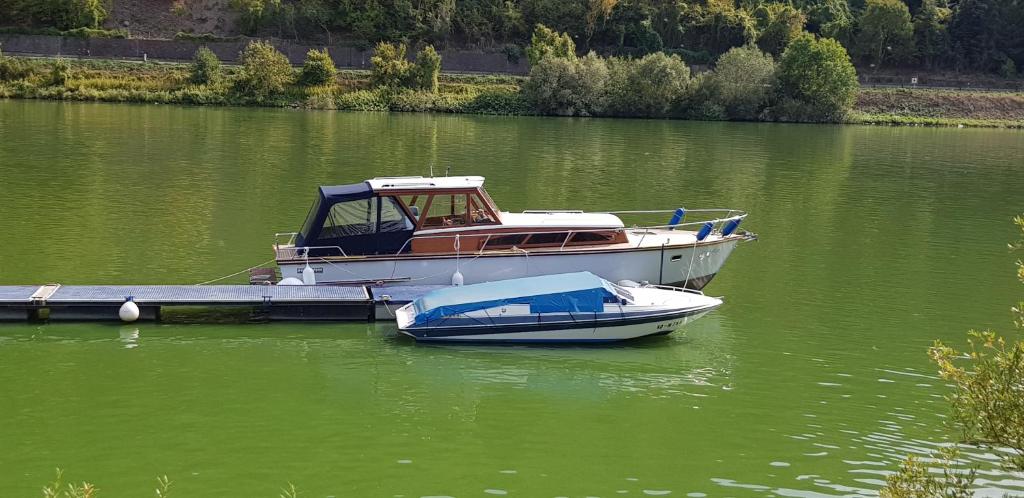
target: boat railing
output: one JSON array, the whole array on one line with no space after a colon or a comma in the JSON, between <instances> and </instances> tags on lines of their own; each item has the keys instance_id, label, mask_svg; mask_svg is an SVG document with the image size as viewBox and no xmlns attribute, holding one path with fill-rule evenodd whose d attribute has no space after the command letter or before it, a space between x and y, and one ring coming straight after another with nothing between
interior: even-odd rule
<instances>
[{"instance_id":1,"label":"boat railing","mask_svg":"<svg viewBox=\"0 0 1024 498\"><path fill-rule=\"evenodd\" d=\"M276 259L296 259L304 257L310 257L309 253L312 251L331 250L336 251L343 257L349 257L340 246L335 245L331 246L295 246L294 243L298 233L296 232L282 232L275 234L274 250ZM281 237L289 236L282 244Z\"/></svg>"},{"instance_id":2,"label":"boat railing","mask_svg":"<svg viewBox=\"0 0 1024 498\"><path fill-rule=\"evenodd\" d=\"M737 210L725 209L706 209L702 210L692 210L692 212L719 212L728 213L726 217L663 225L610 228L601 228L558 230L554 233L567 233L558 250L563 252L575 235L581 233L607 233L612 230L616 232L644 232L634 247L641 247L648 230L699 228L710 222L713 224L713 230L721 231L723 225L731 220L741 220L746 217L747 213ZM460 249L460 238L465 237L477 238L484 237L484 241L479 248L466 254L482 254L487 248L493 237L520 236L538 234L536 230L529 231L506 232L483 234L468 234L456 233L415 235L405 242L396 254L402 254L414 240L447 239L453 240L456 253L463 253ZM674 213L674 209L664 211L646 211L643 213ZM512 246L506 249L513 250L518 249L528 254L524 248Z\"/></svg>"},{"instance_id":3,"label":"boat railing","mask_svg":"<svg viewBox=\"0 0 1024 498\"><path fill-rule=\"evenodd\" d=\"M650 284L650 283L643 286L649 288L655 288L665 290L687 293L695 294L700 295L706 295L700 290L687 288L685 287L679 287L656 284Z\"/></svg>"},{"instance_id":4,"label":"boat railing","mask_svg":"<svg viewBox=\"0 0 1024 498\"><path fill-rule=\"evenodd\" d=\"M743 211L731 209L692 209L685 213L718 213L723 215L704 218L696 221L681 221L668 224L610 228L593 228L558 230L553 233L566 233L565 237L558 248L559 252L576 245L569 245L576 234L587 233L630 232L641 235L634 248L641 247L647 235L652 234L651 230L663 230L690 229L695 232L705 227L708 222L712 224L712 232L721 232L725 224L732 220L740 221L748 215ZM432 240L447 239L452 240L456 254L483 254L494 237L525 236L537 234L537 230L493 233L483 234L467 233L421 234L410 237L393 255L405 254L415 240ZM303 257L316 250L335 250L343 257L349 257L340 246L293 246L298 233L284 232L275 234L275 251L278 259L294 259ZM471 251L461 251L461 238L481 238L485 238L479 247ZM606 212L601 214L656 214L675 213L677 210L653 210L651 211L622 211ZM528 255L530 251L514 245L501 248L521 252ZM527 211L532 213L545 212L579 212L577 211ZM283 244L279 243L281 236L289 236Z\"/></svg>"}]
</instances>

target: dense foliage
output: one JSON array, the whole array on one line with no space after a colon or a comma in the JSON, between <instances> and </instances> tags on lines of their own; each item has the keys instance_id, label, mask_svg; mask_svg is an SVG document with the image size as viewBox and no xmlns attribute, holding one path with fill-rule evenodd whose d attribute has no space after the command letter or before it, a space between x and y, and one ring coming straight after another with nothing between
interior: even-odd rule
<instances>
[{"instance_id":1,"label":"dense foliage","mask_svg":"<svg viewBox=\"0 0 1024 498\"><path fill-rule=\"evenodd\" d=\"M691 63L706 63L734 47L755 43L764 51L777 57L803 30L839 41L861 64L991 71L1014 76L1024 64L1024 2L1017 0L516 0L432 0L411 3L407 0L377 0L370 2L351 0L233 0L233 4L245 13L250 33L301 37L342 35L369 45L379 41L486 46L506 44L525 46L537 37L536 24L549 26L547 47L564 52L566 46L613 55L642 55L660 50L680 54ZM544 53L527 53L534 64ZM569 36L555 40L563 32Z\"/></svg>"},{"instance_id":2,"label":"dense foliage","mask_svg":"<svg viewBox=\"0 0 1024 498\"><path fill-rule=\"evenodd\" d=\"M835 40L828 38L815 39L812 35L806 34L799 37L788 46L780 59L776 77L779 95L784 100L777 113L780 118L797 121L820 120L836 120L852 107L858 86L856 72L845 49Z\"/></svg>"},{"instance_id":3,"label":"dense foliage","mask_svg":"<svg viewBox=\"0 0 1024 498\"><path fill-rule=\"evenodd\" d=\"M217 56L208 48L204 46L198 49L194 55L191 70L190 81L196 84L215 84L219 82L221 78L221 62Z\"/></svg>"},{"instance_id":4,"label":"dense foliage","mask_svg":"<svg viewBox=\"0 0 1024 498\"><path fill-rule=\"evenodd\" d=\"M551 27L546 36L568 35L545 47L563 52L577 48L609 55L641 55L662 50L681 55L690 63L708 63L732 48L755 42L764 52L778 56L802 30L839 41L861 64L963 70L981 70L1015 77L1024 66L1024 2L1018 0L507 0L372 0L230 0L230 6L241 13L244 34L319 39L330 43L339 37L368 48L379 41L479 47L505 46L511 54L532 43L538 23ZM67 29L101 27L114 0L0 0L0 25ZM533 63L545 54L527 53Z\"/></svg>"},{"instance_id":5,"label":"dense foliage","mask_svg":"<svg viewBox=\"0 0 1024 498\"><path fill-rule=\"evenodd\" d=\"M302 68L299 80L302 84L311 86L327 84L333 82L336 76L337 72L336 68L326 48L322 50L311 49L308 53Z\"/></svg>"},{"instance_id":6,"label":"dense foliage","mask_svg":"<svg viewBox=\"0 0 1024 498\"><path fill-rule=\"evenodd\" d=\"M706 97L718 101L728 118L750 120L758 118L759 114L771 101L773 89L775 88L776 66L772 57L752 46L732 48L719 59L712 74L704 84L708 86L711 93Z\"/></svg>"},{"instance_id":7,"label":"dense foliage","mask_svg":"<svg viewBox=\"0 0 1024 498\"><path fill-rule=\"evenodd\" d=\"M295 80L295 74L287 58L272 45L268 42L260 41L253 41L248 44L241 54L242 70L235 82L236 89L240 92L259 100L267 99L279 94Z\"/></svg>"},{"instance_id":8,"label":"dense foliage","mask_svg":"<svg viewBox=\"0 0 1024 498\"><path fill-rule=\"evenodd\" d=\"M436 93L438 88L438 82L441 66L441 57L432 46L427 45L417 53L415 62L410 62L407 58L407 46L402 43L394 44L381 41L376 47L374 54L371 58L372 69L371 80L374 86L394 90L402 88L424 90L430 93Z\"/></svg>"},{"instance_id":9,"label":"dense foliage","mask_svg":"<svg viewBox=\"0 0 1024 498\"><path fill-rule=\"evenodd\" d=\"M63 30L78 28L98 28L108 15L109 2L104 0L0 0L0 23L14 25L33 25L48 26Z\"/></svg>"},{"instance_id":10,"label":"dense foliage","mask_svg":"<svg viewBox=\"0 0 1024 498\"><path fill-rule=\"evenodd\" d=\"M735 119L745 120L772 119L790 121L841 121L852 107L858 87L856 73L845 50L835 40L803 34L788 44L777 66L770 54L764 52L753 43L731 49L720 57L712 70L691 78L690 68L681 57L658 52L638 58L613 57L604 58L591 53L581 59L571 53L560 55L549 53L532 67L529 80L523 89L524 98L541 114L592 116L673 117L714 120ZM559 37L535 37L530 50L539 53L535 48Z\"/></svg>"}]
</instances>

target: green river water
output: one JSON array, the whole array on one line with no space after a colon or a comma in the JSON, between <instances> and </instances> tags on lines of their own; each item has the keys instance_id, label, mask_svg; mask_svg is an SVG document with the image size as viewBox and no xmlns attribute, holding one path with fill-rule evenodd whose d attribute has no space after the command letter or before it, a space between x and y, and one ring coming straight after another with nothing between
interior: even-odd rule
<instances>
[{"instance_id":1,"label":"green river water","mask_svg":"<svg viewBox=\"0 0 1024 498\"><path fill-rule=\"evenodd\" d=\"M318 184L353 183L374 176L443 172L485 175L491 196L505 210L574 208L604 210L736 207L752 213L743 226L760 234L760 241L741 245L705 292L726 297L726 306L669 337L612 347L423 346L395 336L394 324L222 323L0 323L0 497L35 497L60 466L68 478L96 483L101 497L153 496L156 475L170 476L173 497L275 496L293 482L305 497L532 496L872 496L903 455L933 450L956 434L945 426L947 390L925 355L934 338L962 343L968 328L1012 329L1009 308L1022 294L1006 244L1017 237L1010 218L1024 211L1024 133L1017 131L359 113L0 101L0 284L197 283L271 259L272 233L298 229ZM984 495L1024 494L1024 476L997 471L993 454L969 450Z\"/></svg>"}]
</instances>

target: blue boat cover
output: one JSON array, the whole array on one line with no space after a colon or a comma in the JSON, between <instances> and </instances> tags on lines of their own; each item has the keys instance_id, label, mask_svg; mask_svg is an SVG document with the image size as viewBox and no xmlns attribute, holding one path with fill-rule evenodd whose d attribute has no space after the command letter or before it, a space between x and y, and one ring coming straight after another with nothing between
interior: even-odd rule
<instances>
[{"instance_id":1,"label":"blue boat cover","mask_svg":"<svg viewBox=\"0 0 1024 498\"><path fill-rule=\"evenodd\" d=\"M531 313L560 312L602 312L604 302L617 300L617 296L608 282L589 272L548 275L482 283L434 290L416 300L413 305L417 314L413 323L421 325L430 321L462 313L511 304L529 304Z\"/></svg>"}]
</instances>

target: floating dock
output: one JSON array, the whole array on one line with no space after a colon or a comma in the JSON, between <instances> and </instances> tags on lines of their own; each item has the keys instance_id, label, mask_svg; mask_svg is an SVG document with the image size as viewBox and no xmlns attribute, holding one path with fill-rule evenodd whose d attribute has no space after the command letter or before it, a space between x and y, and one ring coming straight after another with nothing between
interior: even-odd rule
<instances>
[{"instance_id":1,"label":"floating dock","mask_svg":"<svg viewBox=\"0 0 1024 498\"><path fill-rule=\"evenodd\" d=\"M0 286L0 320L119 320L119 308L130 299L139 307L139 320L159 320L162 309L169 307L215 308L249 308L270 320L308 320L371 321L377 319L394 319L394 310L438 286L377 287L351 286L203 285L72 285L49 284L38 286L32 285Z\"/></svg>"}]
</instances>

